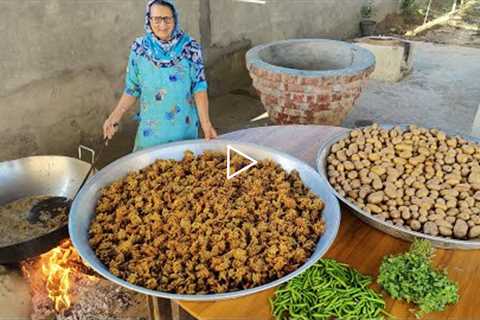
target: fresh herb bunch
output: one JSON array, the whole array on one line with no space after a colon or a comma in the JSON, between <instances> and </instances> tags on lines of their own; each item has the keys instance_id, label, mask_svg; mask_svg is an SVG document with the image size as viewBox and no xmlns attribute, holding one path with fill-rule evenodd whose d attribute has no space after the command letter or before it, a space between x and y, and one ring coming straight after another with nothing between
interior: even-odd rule
<instances>
[{"instance_id":1,"label":"fresh herb bunch","mask_svg":"<svg viewBox=\"0 0 480 320\"><path fill-rule=\"evenodd\" d=\"M278 320L318 320L335 318L344 320L373 319L383 319L385 303L381 295L368 287L373 282L370 277L362 274L346 265L330 259L322 259L300 275L280 287L271 301L273 317Z\"/></svg>"},{"instance_id":2,"label":"fresh herb bunch","mask_svg":"<svg viewBox=\"0 0 480 320\"><path fill-rule=\"evenodd\" d=\"M430 242L426 240L415 240L411 246L409 251L402 255L385 257L381 265L379 274L377 281L393 298L400 299L417 304L419 308L416 313L417 318L421 317L425 314L431 312L444 310L445 306L450 303L456 303L459 297L457 284L448 279L445 271L441 272L434 269L431 262L433 254L433 249Z\"/></svg>"}]
</instances>

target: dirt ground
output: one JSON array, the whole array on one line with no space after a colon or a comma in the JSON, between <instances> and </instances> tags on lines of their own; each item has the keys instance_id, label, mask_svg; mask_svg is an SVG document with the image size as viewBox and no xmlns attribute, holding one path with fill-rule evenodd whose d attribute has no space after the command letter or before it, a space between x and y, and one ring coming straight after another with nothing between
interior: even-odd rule
<instances>
[{"instance_id":1,"label":"dirt ground","mask_svg":"<svg viewBox=\"0 0 480 320\"><path fill-rule=\"evenodd\" d=\"M434 27L413 37L406 37L405 33L414 29L423 24L427 4L418 6L406 13L390 14L382 21L377 24L377 33L381 35L389 35L398 36L412 40L443 44L473 47L480 48L480 0L466 0L461 8L457 7L456 13L451 16L448 22ZM428 22L448 13L452 8L453 0L432 0Z\"/></svg>"}]
</instances>

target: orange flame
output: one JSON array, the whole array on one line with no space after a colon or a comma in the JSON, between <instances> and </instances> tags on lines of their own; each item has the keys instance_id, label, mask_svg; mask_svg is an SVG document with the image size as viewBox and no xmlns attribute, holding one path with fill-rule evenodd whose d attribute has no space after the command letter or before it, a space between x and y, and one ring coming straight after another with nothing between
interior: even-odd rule
<instances>
[{"instance_id":1,"label":"orange flame","mask_svg":"<svg viewBox=\"0 0 480 320\"><path fill-rule=\"evenodd\" d=\"M71 304L69 295L70 283L70 277L71 269L68 265L68 259L72 252L73 248L71 246L63 249L60 245L40 257L43 262L41 267L43 273L46 278L46 287L49 297L54 304L56 312L60 312L69 308Z\"/></svg>"},{"instance_id":2,"label":"orange flame","mask_svg":"<svg viewBox=\"0 0 480 320\"><path fill-rule=\"evenodd\" d=\"M97 277L93 275L93 271L85 265L69 240L65 240L57 247L42 255L37 258L22 262L22 269L27 278L30 279L30 283L33 291L37 292L42 291L47 293L49 298L52 302L57 313L61 313L69 308L71 304L72 285L80 278L87 278L92 281L98 281Z\"/></svg>"}]
</instances>

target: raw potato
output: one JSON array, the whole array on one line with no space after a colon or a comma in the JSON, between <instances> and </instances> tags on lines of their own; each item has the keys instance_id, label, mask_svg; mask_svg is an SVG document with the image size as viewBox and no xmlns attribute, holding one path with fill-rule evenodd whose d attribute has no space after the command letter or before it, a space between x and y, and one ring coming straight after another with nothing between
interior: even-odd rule
<instances>
[{"instance_id":1,"label":"raw potato","mask_svg":"<svg viewBox=\"0 0 480 320\"><path fill-rule=\"evenodd\" d=\"M366 205L366 209L367 208L371 211L369 212L376 213L381 213L382 211L382 209L376 205L370 203Z\"/></svg>"},{"instance_id":2,"label":"raw potato","mask_svg":"<svg viewBox=\"0 0 480 320\"><path fill-rule=\"evenodd\" d=\"M467 234L468 230L468 226L466 222L464 220L458 219L457 218L454 228L454 235L458 238L464 238Z\"/></svg>"},{"instance_id":3,"label":"raw potato","mask_svg":"<svg viewBox=\"0 0 480 320\"><path fill-rule=\"evenodd\" d=\"M459 137L449 137L443 132L436 129L427 129L411 126L405 130L398 128L384 129L375 124L370 127L352 130L349 136L333 145L327 160L329 181L339 193L347 194L350 201L385 222L432 235L466 240L480 237L480 146Z\"/></svg>"},{"instance_id":4,"label":"raw potato","mask_svg":"<svg viewBox=\"0 0 480 320\"><path fill-rule=\"evenodd\" d=\"M430 221L427 221L423 226L423 232L427 234L435 236L438 235L439 232L438 227L436 224Z\"/></svg>"},{"instance_id":5,"label":"raw potato","mask_svg":"<svg viewBox=\"0 0 480 320\"><path fill-rule=\"evenodd\" d=\"M480 226L475 226L471 228L469 232L469 238L475 238L479 236L480 236Z\"/></svg>"},{"instance_id":6,"label":"raw potato","mask_svg":"<svg viewBox=\"0 0 480 320\"><path fill-rule=\"evenodd\" d=\"M452 234L452 229L441 226L440 225L439 230L440 234L443 236L451 236Z\"/></svg>"},{"instance_id":7,"label":"raw potato","mask_svg":"<svg viewBox=\"0 0 480 320\"><path fill-rule=\"evenodd\" d=\"M368 198L367 199L369 203L376 204L377 204L383 201L384 195L385 194L381 191L378 192L372 193L368 196Z\"/></svg>"},{"instance_id":8,"label":"raw potato","mask_svg":"<svg viewBox=\"0 0 480 320\"><path fill-rule=\"evenodd\" d=\"M411 220L410 222L410 226L413 230L417 230L421 229L421 223L417 220Z\"/></svg>"}]
</instances>

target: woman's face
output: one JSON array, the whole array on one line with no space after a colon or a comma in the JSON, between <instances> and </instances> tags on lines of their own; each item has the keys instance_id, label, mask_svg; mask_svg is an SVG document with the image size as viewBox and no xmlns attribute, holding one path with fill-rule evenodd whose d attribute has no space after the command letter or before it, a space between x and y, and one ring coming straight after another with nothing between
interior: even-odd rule
<instances>
[{"instance_id":1,"label":"woman's face","mask_svg":"<svg viewBox=\"0 0 480 320\"><path fill-rule=\"evenodd\" d=\"M160 5L153 5L150 10L150 25L153 32L159 39L164 40L169 40L173 31L175 26L175 22L172 10L168 6Z\"/></svg>"}]
</instances>

